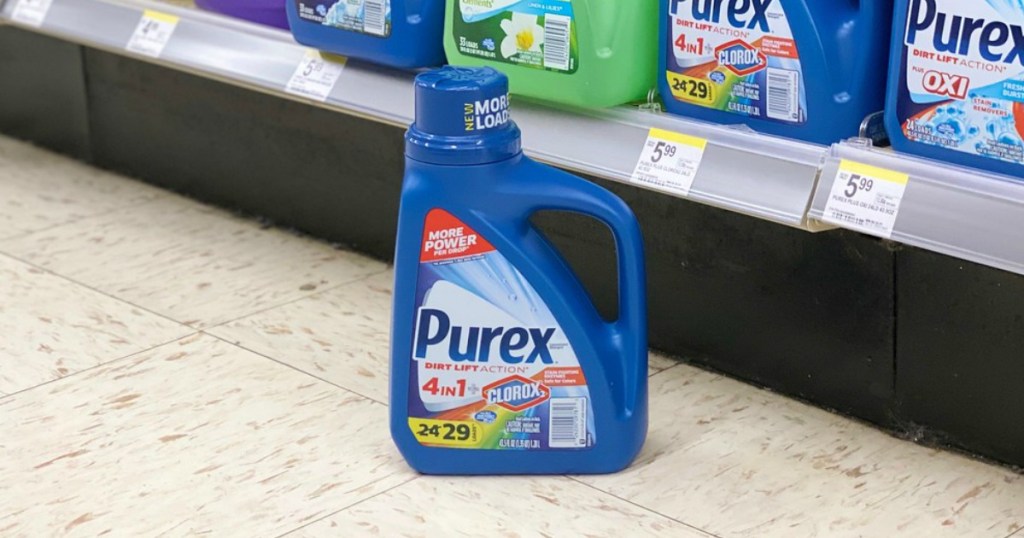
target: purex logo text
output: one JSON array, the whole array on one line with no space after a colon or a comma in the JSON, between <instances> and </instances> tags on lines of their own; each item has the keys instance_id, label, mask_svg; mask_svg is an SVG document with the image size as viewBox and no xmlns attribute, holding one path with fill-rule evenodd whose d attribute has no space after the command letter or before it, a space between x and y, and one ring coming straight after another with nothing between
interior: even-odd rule
<instances>
[{"instance_id":1,"label":"purex logo text","mask_svg":"<svg viewBox=\"0 0 1024 538\"><path fill-rule=\"evenodd\" d=\"M775 0L672 0L672 13L680 14L680 5L689 2L693 19L715 23L727 22L735 28L758 29L766 34L770 32L767 15L767 10Z\"/></svg>"},{"instance_id":2,"label":"purex logo text","mask_svg":"<svg viewBox=\"0 0 1024 538\"><path fill-rule=\"evenodd\" d=\"M1012 25L1000 20L989 20L940 12L935 0L912 0L909 8L906 37L905 41L908 46L917 44L920 32L925 34L925 39L931 37L933 50L963 56L969 56L975 43L981 58L991 62L1016 63L1024 64L1024 28L1019 25ZM965 6L974 4L966 1Z\"/></svg>"},{"instance_id":3,"label":"purex logo text","mask_svg":"<svg viewBox=\"0 0 1024 538\"><path fill-rule=\"evenodd\" d=\"M554 364L548 344L555 332L555 328L546 328L453 326L449 317L445 312L435 309L423 308L419 310L414 346L414 356L418 359L426 359L428 350L434 346L443 346L447 344L447 355L450 360L457 362L488 362L493 358L512 364L540 362L546 364Z\"/></svg>"}]
</instances>

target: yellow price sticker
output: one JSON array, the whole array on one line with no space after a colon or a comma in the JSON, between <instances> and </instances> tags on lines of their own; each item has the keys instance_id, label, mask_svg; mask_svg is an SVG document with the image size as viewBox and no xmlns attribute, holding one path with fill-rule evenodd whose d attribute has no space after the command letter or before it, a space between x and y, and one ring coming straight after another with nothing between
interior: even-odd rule
<instances>
[{"instance_id":1,"label":"yellow price sticker","mask_svg":"<svg viewBox=\"0 0 1024 538\"><path fill-rule=\"evenodd\" d=\"M714 105L716 98L715 91L715 87L710 81L697 78L672 72L667 72L669 86L673 95L676 99L701 105L710 106Z\"/></svg>"},{"instance_id":2,"label":"yellow price sticker","mask_svg":"<svg viewBox=\"0 0 1024 538\"><path fill-rule=\"evenodd\" d=\"M480 446L482 442L483 428L478 423L467 421L452 421L416 418L408 418L409 425L414 435L421 444L466 448L474 448Z\"/></svg>"},{"instance_id":3,"label":"yellow price sticker","mask_svg":"<svg viewBox=\"0 0 1024 538\"><path fill-rule=\"evenodd\" d=\"M842 159L840 163L840 170L861 176L906 185L909 181L909 175L905 173L866 164L846 159Z\"/></svg>"},{"instance_id":4,"label":"yellow price sticker","mask_svg":"<svg viewBox=\"0 0 1024 538\"><path fill-rule=\"evenodd\" d=\"M143 17L153 20L169 24L177 24L180 19L176 16L152 10L146 9L143 14Z\"/></svg>"},{"instance_id":5,"label":"yellow price sticker","mask_svg":"<svg viewBox=\"0 0 1024 538\"><path fill-rule=\"evenodd\" d=\"M706 149L707 143L706 139L694 136L655 128L649 130L649 138L664 140L693 147L702 151Z\"/></svg>"}]
</instances>

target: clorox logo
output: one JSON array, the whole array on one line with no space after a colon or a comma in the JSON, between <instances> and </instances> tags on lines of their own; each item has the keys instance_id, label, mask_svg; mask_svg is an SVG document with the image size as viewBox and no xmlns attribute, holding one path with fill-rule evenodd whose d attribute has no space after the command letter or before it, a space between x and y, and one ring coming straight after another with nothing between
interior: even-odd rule
<instances>
[{"instance_id":1,"label":"clorox logo","mask_svg":"<svg viewBox=\"0 0 1024 538\"><path fill-rule=\"evenodd\" d=\"M734 40L716 48L715 53L719 64L739 76L746 76L757 72L767 67L767 59L763 52L743 40Z\"/></svg>"},{"instance_id":2,"label":"clorox logo","mask_svg":"<svg viewBox=\"0 0 1024 538\"><path fill-rule=\"evenodd\" d=\"M483 392L488 403L497 405L514 412L522 411L538 405L548 400L550 396L550 388L538 382L519 375L515 375L498 381L484 387Z\"/></svg>"}]
</instances>

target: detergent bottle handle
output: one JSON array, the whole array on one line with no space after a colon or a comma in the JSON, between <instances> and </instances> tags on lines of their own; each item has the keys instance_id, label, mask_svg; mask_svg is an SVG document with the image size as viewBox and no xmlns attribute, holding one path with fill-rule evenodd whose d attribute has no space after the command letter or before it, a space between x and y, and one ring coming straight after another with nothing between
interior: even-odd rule
<instances>
[{"instance_id":1,"label":"detergent bottle handle","mask_svg":"<svg viewBox=\"0 0 1024 538\"><path fill-rule=\"evenodd\" d=\"M647 308L645 256L641 229L633 212L620 198L596 184L568 174L560 174L556 177L545 178L544 188L530 199L529 215L546 210L563 210L588 216L604 223L612 232L617 249L619 318L604 325L604 332L607 345L616 351L620 360L623 383L621 387L616 387L627 415L632 413L637 407L639 380L647 375L646 360L630 360L636 357L646 357L648 352L647 335Z\"/></svg>"},{"instance_id":2,"label":"detergent bottle handle","mask_svg":"<svg viewBox=\"0 0 1024 538\"><path fill-rule=\"evenodd\" d=\"M880 11L884 11L887 16L881 18L891 20L892 2L887 2L887 8L882 5L883 0L852 0L853 9L856 14L857 20L855 31L859 34L861 43L871 44L871 40L864 36L866 32L876 29L878 20L880 19ZM853 71L846 75L858 80L873 73L877 67L874 63L875 55L862 50L857 56L856 65ZM888 39L883 39L884 45L875 44L874 46L881 46L888 50ZM890 35L887 31L884 35Z\"/></svg>"}]
</instances>

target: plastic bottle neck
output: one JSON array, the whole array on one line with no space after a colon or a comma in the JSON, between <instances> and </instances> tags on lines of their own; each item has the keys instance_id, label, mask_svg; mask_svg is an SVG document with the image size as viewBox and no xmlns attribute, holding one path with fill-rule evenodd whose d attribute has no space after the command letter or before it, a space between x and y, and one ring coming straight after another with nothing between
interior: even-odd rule
<instances>
[{"instance_id":1,"label":"plastic bottle neck","mask_svg":"<svg viewBox=\"0 0 1024 538\"><path fill-rule=\"evenodd\" d=\"M488 164L513 158L521 153L521 134L519 129L513 122L508 128L482 136L449 136L426 133L418 129L414 123L405 135L407 157L425 163L443 165L477 165Z\"/></svg>"}]
</instances>

